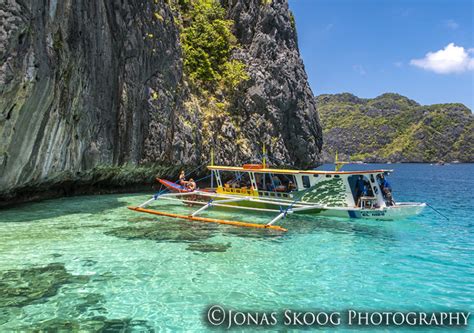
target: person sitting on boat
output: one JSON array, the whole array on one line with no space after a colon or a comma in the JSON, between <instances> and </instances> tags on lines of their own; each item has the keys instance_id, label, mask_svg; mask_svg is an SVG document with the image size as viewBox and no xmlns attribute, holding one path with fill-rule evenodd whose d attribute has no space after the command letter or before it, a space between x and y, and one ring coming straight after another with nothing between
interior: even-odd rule
<instances>
[{"instance_id":1,"label":"person sitting on boat","mask_svg":"<svg viewBox=\"0 0 474 333\"><path fill-rule=\"evenodd\" d=\"M368 192L368 189L362 175L359 175L359 178L357 179L356 188L356 198L357 198L356 202L356 206L359 207L360 205L360 201L363 196L367 196Z\"/></svg>"},{"instance_id":2,"label":"person sitting on boat","mask_svg":"<svg viewBox=\"0 0 474 333\"><path fill-rule=\"evenodd\" d=\"M192 178L187 182L186 183L186 187L189 191L193 191L195 190L197 186L193 178Z\"/></svg>"},{"instance_id":3,"label":"person sitting on boat","mask_svg":"<svg viewBox=\"0 0 474 333\"><path fill-rule=\"evenodd\" d=\"M279 176L274 175L272 179L273 179L273 183L275 187L281 186L282 184L279 178L277 177Z\"/></svg>"},{"instance_id":4,"label":"person sitting on boat","mask_svg":"<svg viewBox=\"0 0 474 333\"><path fill-rule=\"evenodd\" d=\"M275 188L271 182L267 182L266 187L266 191L274 191L275 189Z\"/></svg>"},{"instance_id":5,"label":"person sitting on boat","mask_svg":"<svg viewBox=\"0 0 474 333\"><path fill-rule=\"evenodd\" d=\"M182 170L179 176L179 183L181 186L185 186L187 182L185 178L185 172L186 171Z\"/></svg>"},{"instance_id":6,"label":"person sitting on boat","mask_svg":"<svg viewBox=\"0 0 474 333\"><path fill-rule=\"evenodd\" d=\"M365 192L366 194L364 195L372 197L374 196L374 194L369 181L367 180L365 180L364 183Z\"/></svg>"},{"instance_id":7,"label":"person sitting on boat","mask_svg":"<svg viewBox=\"0 0 474 333\"><path fill-rule=\"evenodd\" d=\"M383 194L384 193L387 192L385 191L391 192L392 190L391 186L382 173L378 178L379 184Z\"/></svg>"},{"instance_id":8,"label":"person sitting on boat","mask_svg":"<svg viewBox=\"0 0 474 333\"><path fill-rule=\"evenodd\" d=\"M289 181L288 186L288 192L289 192L293 191L297 189L295 183L294 185L293 181Z\"/></svg>"},{"instance_id":9,"label":"person sitting on boat","mask_svg":"<svg viewBox=\"0 0 474 333\"><path fill-rule=\"evenodd\" d=\"M391 190L388 189L390 188L385 187L383 190L384 197L386 201L387 206L391 206L395 205L395 200L394 202Z\"/></svg>"},{"instance_id":10,"label":"person sitting on boat","mask_svg":"<svg viewBox=\"0 0 474 333\"><path fill-rule=\"evenodd\" d=\"M384 175L382 174L378 177L380 188L381 186L382 191L386 188L390 191L392 191L391 185L389 183L386 179Z\"/></svg>"},{"instance_id":11,"label":"person sitting on boat","mask_svg":"<svg viewBox=\"0 0 474 333\"><path fill-rule=\"evenodd\" d=\"M384 198L388 206L390 206L395 205L395 201L393 199L392 190L391 186L382 173L378 178L379 184Z\"/></svg>"}]
</instances>

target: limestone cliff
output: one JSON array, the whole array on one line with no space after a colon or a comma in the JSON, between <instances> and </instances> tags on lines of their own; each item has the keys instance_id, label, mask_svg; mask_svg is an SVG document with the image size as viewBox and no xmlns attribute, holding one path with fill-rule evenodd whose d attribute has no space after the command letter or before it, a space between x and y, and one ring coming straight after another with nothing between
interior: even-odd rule
<instances>
[{"instance_id":1,"label":"limestone cliff","mask_svg":"<svg viewBox=\"0 0 474 333\"><path fill-rule=\"evenodd\" d=\"M307 77L298 49L296 32L294 22L286 1L281 0L267 1L256 0L250 1L228 0L227 6L230 17L235 21L236 35L243 47L235 53L235 57L242 60L247 64L251 79L243 90L240 98L235 99L233 109L241 112L247 140L252 143L252 151L259 150L261 141L265 141L269 146L270 152L274 158L284 164L293 164L304 167L317 165L322 139L322 133L316 108L316 103L307 81ZM270 4L262 5L261 2Z\"/></svg>"},{"instance_id":2,"label":"limestone cliff","mask_svg":"<svg viewBox=\"0 0 474 333\"><path fill-rule=\"evenodd\" d=\"M16 189L35 184L37 189L53 180L56 185L64 181L89 179L97 168L156 163L163 165L185 164L198 165L208 159L210 145L214 146L219 163L240 163L254 159L263 142L267 144L270 154L282 163L308 166L317 164L322 142L322 133L315 107L315 100L309 88L297 45L296 33L286 0L263 1L257 0L222 0L221 5L234 23L232 30L241 46L234 49L232 57L245 63L250 79L241 84L231 96L216 95L217 100L226 101L225 111L210 119L206 113L212 101L207 92L191 87L183 70L183 54L180 39L180 15L177 0L113 0L97 1L75 0L7 0L0 3L0 182L0 194L14 193Z\"/></svg>"},{"instance_id":3,"label":"limestone cliff","mask_svg":"<svg viewBox=\"0 0 474 333\"><path fill-rule=\"evenodd\" d=\"M325 144L323 150L323 156L326 161L332 161L337 150L341 159L362 160L368 162L436 162L441 161L450 162L455 161L472 163L474 159L474 116L469 108L460 103L427 105L422 105L401 95L389 93L370 99L359 98L349 93L330 95L318 95L318 106L324 131Z\"/></svg>"}]
</instances>

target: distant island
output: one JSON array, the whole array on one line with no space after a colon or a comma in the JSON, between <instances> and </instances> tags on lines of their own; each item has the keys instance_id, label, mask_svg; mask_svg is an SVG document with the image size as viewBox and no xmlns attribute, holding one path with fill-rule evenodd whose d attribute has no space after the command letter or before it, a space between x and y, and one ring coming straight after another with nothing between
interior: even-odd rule
<instances>
[{"instance_id":1,"label":"distant island","mask_svg":"<svg viewBox=\"0 0 474 333\"><path fill-rule=\"evenodd\" d=\"M323 129L323 145L322 158L324 162L332 162L337 151L340 160L357 160L369 162L474 162L474 116L469 108L460 103L422 105L406 97L392 93L387 93L372 99L361 98L349 93L318 95L317 100L318 109Z\"/></svg>"}]
</instances>

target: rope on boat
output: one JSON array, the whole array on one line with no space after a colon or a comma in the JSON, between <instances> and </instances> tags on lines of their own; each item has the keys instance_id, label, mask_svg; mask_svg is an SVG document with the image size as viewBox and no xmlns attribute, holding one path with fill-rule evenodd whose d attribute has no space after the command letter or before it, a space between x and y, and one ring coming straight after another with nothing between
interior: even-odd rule
<instances>
[{"instance_id":1,"label":"rope on boat","mask_svg":"<svg viewBox=\"0 0 474 333\"><path fill-rule=\"evenodd\" d=\"M430 204L426 203L426 205L432 209L437 213L443 217L447 220L449 221L449 218L445 215L443 214L432 206Z\"/></svg>"},{"instance_id":2,"label":"rope on boat","mask_svg":"<svg viewBox=\"0 0 474 333\"><path fill-rule=\"evenodd\" d=\"M138 207L127 207L131 210L148 213L156 215L193 221L208 223L213 223L230 225L238 227L254 228L263 229L268 229L286 232L288 230L280 226L276 226L265 224L261 224L251 223L236 221L224 220L193 216L191 215L184 215L169 213Z\"/></svg>"},{"instance_id":3,"label":"rope on boat","mask_svg":"<svg viewBox=\"0 0 474 333\"><path fill-rule=\"evenodd\" d=\"M204 166L208 164L207 162L208 161L204 162L199 165L194 169L191 171L186 173L185 176L189 176L190 175ZM180 180L178 178L178 180L176 182Z\"/></svg>"},{"instance_id":4,"label":"rope on boat","mask_svg":"<svg viewBox=\"0 0 474 333\"><path fill-rule=\"evenodd\" d=\"M166 188L162 190L162 188L163 184L161 184L159 191L153 195L153 197L155 200L160 196L165 193L169 192L170 191ZM198 166L190 172L186 173L186 177L187 176L191 174L202 167L208 163L204 162ZM208 175L206 176L201 178L197 180L196 179L196 183L210 177L210 175ZM180 180L179 179L175 181L173 182L176 183Z\"/></svg>"},{"instance_id":5,"label":"rope on boat","mask_svg":"<svg viewBox=\"0 0 474 333\"><path fill-rule=\"evenodd\" d=\"M211 177L212 174L211 174L209 175L208 175L199 179L195 181L196 183Z\"/></svg>"},{"instance_id":6,"label":"rope on boat","mask_svg":"<svg viewBox=\"0 0 474 333\"><path fill-rule=\"evenodd\" d=\"M159 192L155 193L153 196L153 197L155 200L163 194L167 193L168 192L170 191L166 188L162 190L162 188L163 184L161 184Z\"/></svg>"}]
</instances>

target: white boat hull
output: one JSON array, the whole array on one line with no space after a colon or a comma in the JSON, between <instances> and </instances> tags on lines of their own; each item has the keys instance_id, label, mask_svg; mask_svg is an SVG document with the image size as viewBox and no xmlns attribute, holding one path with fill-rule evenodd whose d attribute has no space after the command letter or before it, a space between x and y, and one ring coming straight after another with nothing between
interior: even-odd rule
<instances>
[{"instance_id":1,"label":"white boat hull","mask_svg":"<svg viewBox=\"0 0 474 333\"><path fill-rule=\"evenodd\" d=\"M357 208L353 209L343 208L327 208L313 213L323 216L343 217L368 219L387 220L394 220L403 219L420 214L427 204L423 203L399 203L398 205L377 209L363 209ZM311 211L303 213L307 214L311 214Z\"/></svg>"},{"instance_id":2,"label":"white boat hull","mask_svg":"<svg viewBox=\"0 0 474 333\"><path fill-rule=\"evenodd\" d=\"M420 214L426 205L425 203L405 202L407 203L398 203L394 206L370 209L343 207L317 206L312 206L307 203L302 207L299 202L287 212L290 214L297 214L325 216L347 218L374 219L381 220L394 220L406 218ZM232 198L237 199L240 197L232 196L225 196L205 194L206 197L214 199L213 207L219 208L238 209L267 212L279 212L282 207L290 206L290 202L276 202L273 200L267 200L263 202L261 200L250 197L242 198L242 201L232 202ZM188 201L184 200L183 203L189 204L206 205L208 200L204 201ZM308 208L300 208L306 206ZM181 199L174 199L179 201Z\"/></svg>"}]
</instances>

